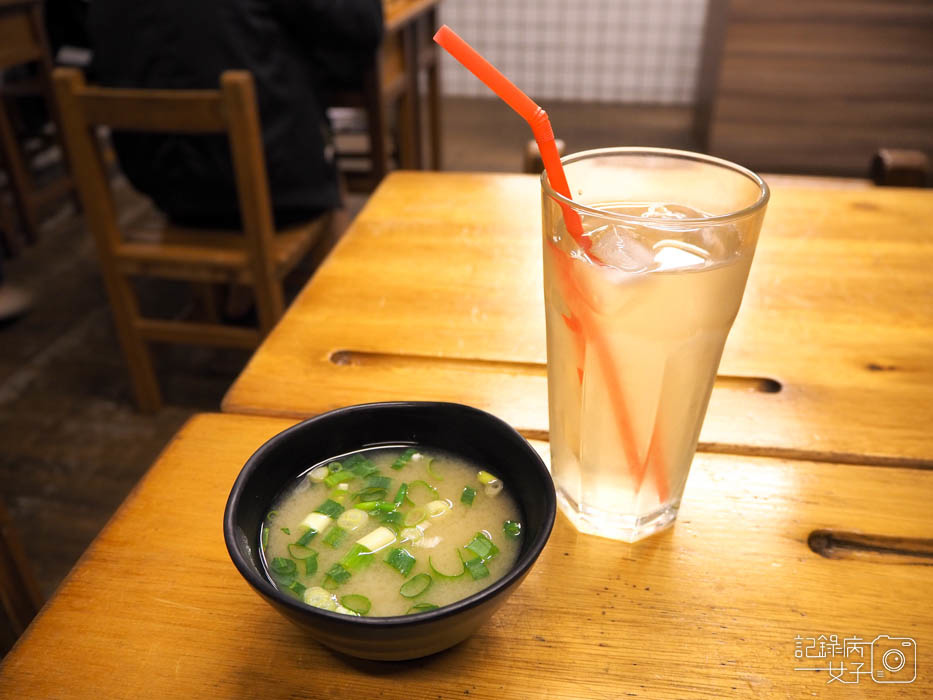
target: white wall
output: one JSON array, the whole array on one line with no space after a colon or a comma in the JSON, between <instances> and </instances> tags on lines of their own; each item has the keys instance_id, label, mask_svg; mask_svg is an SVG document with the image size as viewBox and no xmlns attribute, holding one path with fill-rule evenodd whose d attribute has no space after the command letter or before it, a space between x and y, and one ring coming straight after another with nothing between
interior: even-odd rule
<instances>
[{"instance_id":1,"label":"white wall","mask_svg":"<svg viewBox=\"0 0 933 700\"><path fill-rule=\"evenodd\" d=\"M686 104L693 100L701 47L706 0L443 0L440 6L440 19L462 36L526 92L537 99L623 103ZM491 92L443 51L444 61L442 68L444 94L463 96L490 96Z\"/></svg>"}]
</instances>

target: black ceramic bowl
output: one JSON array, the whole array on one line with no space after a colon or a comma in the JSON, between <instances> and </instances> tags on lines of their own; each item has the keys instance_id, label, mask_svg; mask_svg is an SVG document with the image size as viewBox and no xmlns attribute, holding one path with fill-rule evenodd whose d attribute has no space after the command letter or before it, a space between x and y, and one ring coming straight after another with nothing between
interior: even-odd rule
<instances>
[{"instance_id":1,"label":"black ceramic bowl","mask_svg":"<svg viewBox=\"0 0 933 700\"><path fill-rule=\"evenodd\" d=\"M488 413L460 404L429 402L370 403L339 409L303 422L271 438L246 463L229 494L224 517L224 538L233 563L251 586L278 611L309 632L318 641L338 651L361 658L384 660L414 659L446 649L469 637L515 590L542 551L552 529L556 511L554 487L546 467L534 449L510 426ZM478 463L502 479L522 510L523 536L522 548L513 569L481 592L433 611L394 617L353 617L308 606L274 587L262 567L259 543L262 520L283 488L309 466L347 452L387 444L396 445L405 443L439 448Z\"/></svg>"}]
</instances>

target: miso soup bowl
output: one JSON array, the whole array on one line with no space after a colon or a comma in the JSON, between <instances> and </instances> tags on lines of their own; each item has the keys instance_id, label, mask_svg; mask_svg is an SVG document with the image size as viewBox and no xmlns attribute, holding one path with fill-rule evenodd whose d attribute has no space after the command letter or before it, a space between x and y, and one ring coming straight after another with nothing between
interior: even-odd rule
<instances>
[{"instance_id":1,"label":"miso soup bowl","mask_svg":"<svg viewBox=\"0 0 933 700\"><path fill-rule=\"evenodd\" d=\"M316 641L345 654L366 659L398 660L422 657L448 648L471 636L512 594L530 570L546 544L554 522L556 510L554 486L545 465L534 449L509 425L486 412L460 404L429 402L397 402L368 404L342 408L302 422L270 439L248 460L234 484L225 508L224 533L227 549L237 569L258 594L283 615L307 631ZM268 577L261 562L260 535L262 521L282 489L308 467L341 454L365 448L408 443L443 450L468 459L497 475L520 507L523 530L522 546L515 565L506 575L478 593L432 611L394 617L355 617L311 607L278 590Z\"/></svg>"}]
</instances>

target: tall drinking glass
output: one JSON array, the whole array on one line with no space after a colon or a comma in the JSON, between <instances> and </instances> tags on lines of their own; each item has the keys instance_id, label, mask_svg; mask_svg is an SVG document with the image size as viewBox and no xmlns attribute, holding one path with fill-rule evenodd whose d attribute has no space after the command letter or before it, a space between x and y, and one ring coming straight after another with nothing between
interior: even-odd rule
<instances>
[{"instance_id":1,"label":"tall drinking glass","mask_svg":"<svg viewBox=\"0 0 933 700\"><path fill-rule=\"evenodd\" d=\"M542 174L543 227L551 465L561 507L580 531L628 541L641 539L674 523L727 335L739 308L770 192L762 179L747 169L714 157L666 149L615 148L583 152L563 158L573 201L555 192ZM568 231L565 221L576 212L585 233L578 243Z\"/></svg>"}]
</instances>

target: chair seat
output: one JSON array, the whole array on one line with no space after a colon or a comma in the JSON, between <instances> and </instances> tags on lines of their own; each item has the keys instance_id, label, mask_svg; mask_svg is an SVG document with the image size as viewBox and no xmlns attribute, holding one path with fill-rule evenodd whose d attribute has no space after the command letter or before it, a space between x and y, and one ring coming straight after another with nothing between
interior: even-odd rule
<instances>
[{"instance_id":1,"label":"chair seat","mask_svg":"<svg viewBox=\"0 0 933 700\"><path fill-rule=\"evenodd\" d=\"M153 276L183 280L252 284L252 278L245 237L240 231L228 230L192 229L168 225L159 229L146 228L127 232L124 242L118 245L115 252L116 263L124 274ZM330 214L325 214L311 221L284 229L276 233L273 239L273 256L277 275L281 278L309 251L328 228Z\"/></svg>"}]
</instances>

